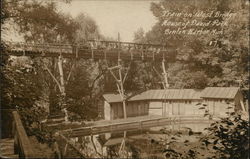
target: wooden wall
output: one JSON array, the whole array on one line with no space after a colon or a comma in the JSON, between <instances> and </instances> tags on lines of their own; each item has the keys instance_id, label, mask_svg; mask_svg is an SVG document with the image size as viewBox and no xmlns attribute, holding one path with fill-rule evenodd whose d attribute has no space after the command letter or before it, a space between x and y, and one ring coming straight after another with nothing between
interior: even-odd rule
<instances>
[{"instance_id":1,"label":"wooden wall","mask_svg":"<svg viewBox=\"0 0 250 159\"><path fill-rule=\"evenodd\" d=\"M204 99L204 102L208 105L207 108L208 108L209 114L216 116L226 116L228 115L227 112L231 112L235 111L235 107L234 100L218 99Z\"/></svg>"},{"instance_id":2,"label":"wooden wall","mask_svg":"<svg viewBox=\"0 0 250 159\"><path fill-rule=\"evenodd\" d=\"M149 104L149 115L163 115L162 109L163 111L163 106L162 101L150 101Z\"/></svg>"},{"instance_id":3,"label":"wooden wall","mask_svg":"<svg viewBox=\"0 0 250 159\"><path fill-rule=\"evenodd\" d=\"M178 100L158 101L150 101L149 104L149 115L158 115L167 116L184 115L182 116L189 115L200 115L205 114L205 111L208 110L209 114L216 116L224 116L228 115L227 112L233 112L238 110L242 110L239 102L241 98L240 94L239 97L234 99L230 100L229 99L229 104L225 101L228 101L228 100L222 99L214 99L194 100ZM203 109L199 109L203 106L201 105L197 105L197 103L205 103L208 105Z\"/></svg>"},{"instance_id":4,"label":"wooden wall","mask_svg":"<svg viewBox=\"0 0 250 159\"><path fill-rule=\"evenodd\" d=\"M105 119L105 111L104 113L105 109L105 100L103 99L99 99L97 103L98 115L98 116L100 120Z\"/></svg>"},{"instance_id":5,"label":"wooden wall","mask_svg":"<svg viewBox=\"0 0 250 159\"><path fill-rule=\"evenodd\" d=\"M139 101L137 102L132 102L126 103L127 117L143 116L148 115L148 104L147 102L143 102ZM111 106L111 112L110 110L111 114L111 119L118 119L123 118L123 107L122 103L112 103Z\"/></svg>"},{"instance_id":6,"label":"wooden wall","mask_svg":"<svg viewBox=\"0 0 250 159\"><path fill-rule=\"evenodd\" d=\"M228 112L233 112L241 110L245 109L245 106L243 106L244 108L242 108L241 102L243 102L243 96L241 92L239 91L238 91L234 99L222 99L208 98L204 98L203 101L205 103L209 106L208 107L209 114L211 114L215 116L221 116L221 117L229 115L226 113Z\"/></svg>"},{"instance_id":7,"label":"wooden wall","mask_svg":"<svg viewBox=\"0 0 250 159\"><path fill-rule=\"evenodd\" d=\"M204 114L205 111L197 108L199 108L199 107L195 105L201 100L169 100L167 101L150 101L149 104L149 115L160 115L164 116L181 115L191 115L200 114Z\"/></svg>"},{"instance_id":8,"label":"wooden wall","mask_svg":"<svg viewBox=\"0 0 250 159\"><path fill-rule=\"evenodd\" d=\"M242 93L239 91L238 91L235 97L234 103L235 105L235 109L238 110L248 111L247 105L245 104L244 104L243 100L244 102L244 97ZM242 108L241 101L244 106L243 107L245 108Z\"/></svg>"},{"instance_id":9,"label":"wooden wall","mask_svg":"<svg viewBox=\"0 0 250 159\"><path fill-rule=\"evenodd\" d=\"M162 100L146 101L148 100L140 101L131 101L126 103L127 117L131 117L149 115L171 116L188 115L200 115L205 114L205 110L208 110L210 115L219 116L226 116L228 111L229 112L237 111L238 109L242 110L240 103L241 99L243 102L243 97L240 92L236 95L235 99L230 100L229 99L230 104L225 103L229 100L222 99L215 99L211 98L209 99L177 100ZM104 114L105 120L109 120L123 118L123 107L122 103L114 103L108 104L110 103L105 102L104 108L105 110ZM200 109L201 105L197 105L197 103L206 103L208 106L204 109ZM229 109L227 108L232 107Z\"/></svg>"}]
</instances>

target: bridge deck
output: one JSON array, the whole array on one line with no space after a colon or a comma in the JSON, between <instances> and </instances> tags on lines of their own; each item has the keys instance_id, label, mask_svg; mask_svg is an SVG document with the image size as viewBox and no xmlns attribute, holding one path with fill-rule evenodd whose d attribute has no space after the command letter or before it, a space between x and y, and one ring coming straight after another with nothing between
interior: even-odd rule
<instances>
[{"instance_id":1,"label":"bridge deck","mask_svg":"<svg viewBox=\"0 0 250 159\"><path fill-rule=\"evenodd\" d=\"M165 49L165 47L156 45L139 44L122 42L121 43L113 42L102 42L99 44L87 44L79 46L75 45L57 44L26 44L28 43L20 44L14 44L10 45L7 49L8 54L16 56L22 56L45 57L57 57L61 55L66 58L73 58L96 59L94 60L103 59L111 60L115 59L130 60L155 61L162 61L163 57L167 60L171 60L174 56L176 54L176 50L172 48Z\"/></svg>"},{"instance_id":2,"label":"bridge deck","mask_svg":"<svg viewBox=\"0 0 250 159\"><path fill-rule=\"evenodd\" d=\"M74 53L71 52L73 51L66 52L62 52L42 51L22 50L11 50L10 49L9 54L15 56L22 56L41 57L57 57L61 55L65 58L75 58L92 59L96 60L100 59L107 60L117 60L118 58L118 51L116 50L111 50L107 51L103 50L96 50L92 53L90 49L85 49L87 50L79 50L78 54ZM138 60L145 61L162 61L163 57L164 56L166 60L171 61L173 60L173 53L169 53L168 55L163 55L163 53L159 53L154 55L150 53L141 54L143 53L136 51L134 51L133 55L130 53L123 51L122 51L120 55L120 59L125 60L129 60L140 61Z\"/></svg>"}]
</instances>

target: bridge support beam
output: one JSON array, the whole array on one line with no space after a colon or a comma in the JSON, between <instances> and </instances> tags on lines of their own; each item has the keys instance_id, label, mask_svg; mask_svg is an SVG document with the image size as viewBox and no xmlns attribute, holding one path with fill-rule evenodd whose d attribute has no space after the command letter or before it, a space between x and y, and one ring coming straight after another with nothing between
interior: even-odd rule
<instances>
[{"instance_id":1,"label":"bridge support beam","mask_svg":"<svg viewBox=\"0 0 250 159\"><path fill-rule=\"evenodd\" d=\"M65 81L64 77L63 62L63 58L61 54L60 56L58 56L57 66L58 68L59 77L56 77L50 70L46 64L45 63L45 67L49 74L57 85L59 89L60 93L59 105L60 107L59 109L63 112L64 112L65 117L64 121L67 122L68 122L68 113L67 113L65 100L66 94L65 89L65 85L68 81L70 77L74 64L72 66L72 68L71 68L66 81ZM53 119L53 116L57 114L51 114L53 112L50 112L50 114Z\"/></svg>"},{"instance_id":2,"label":"bridge support beam","mask_svg":"<svg viewBox=\"0 0 250 159\"><path fill-rule=\"evenodd\" d=\"M165 89L169 88L168 77L168 73L166 72L165 63L165 59L163 59L162 64L163 73L162 74L164 79L163 83L164 89Z\"/></svg>"},{"instance_id":3,"label":"bridge support beam","mask_svg":"<svg viewBox=\"0 0 250 159\"><path fill-rule=\"evenodd\" d=\"M65 96L65 85L64 82L65 84L64 80L63 67L63 65L62 67L63 59L61 54L58 58L58 65L60 80L60 88L62 96Z\"/></svg>"},{"instance_id":4,"label":"bridge support beam","mask_svg":"<svg viewBox=\"0 0 250 159\"><path fill-rule=\"evenodd\" d=\"M65 84L64 77L63 68L62 63L63 65L63 58L61 54L58 58L58 65L60 80L60 87L59 85L60 89L61 96L60 99L60 106L65 115L65 122L68 122L68 114L67 110L65 106L66 106L65 99L66 94L65 91Z\"/></svg>"}]
</instances>

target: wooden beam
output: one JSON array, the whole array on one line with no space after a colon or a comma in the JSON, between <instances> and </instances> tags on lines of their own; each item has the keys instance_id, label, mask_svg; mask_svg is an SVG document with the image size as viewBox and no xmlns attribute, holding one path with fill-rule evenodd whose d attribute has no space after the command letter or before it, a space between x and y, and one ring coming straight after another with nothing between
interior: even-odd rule
<instances>
[{"instance_id":1,"label":"wooden beam","mask_svg":"<svg viewBox=\"0 0 250 159\"><path fill-rule=\"evenodd\" d=\"M240 100L240 104L243 111L246 112L246 109L242 100Z\"/></svg>"},{"instance_id":2,"label":"wooden beam","mask_svg":"<svg viewBox=\"0 0 250 159\"><path fill-rule=\"evenodd\" d=\"M165 89L169 88L168 77L168 75L165 68L165 60L162 61L162 67L163 71L162 75L163 73L164 83L164 87Z\"/></svg>"},{"instance_id":3,"label":"wooden beam","mask_svg":"<svg viewBox=\"0 0 250 159\"><path fill-rule=\"evenodd\" d=\"M62 65L63 59L61 55L58 57L58 66L60 78L60 84L61 90L60 88L62 96L65 96L65 86L64 81L63 66Z\"/></svg>"},{"instance_id":4,"label":"wooden beam","mask_svg":"<svg viewBox=\"0 0 250 159\"><path fill-rule=\"evenodd\" d=\"M16 148L18 148L19 157L22 158L35 158L35 153L32 145L31 144L29 139L24 128L21 120L19 115L17 111L14 111L12 112L14 120L13 127L14 125L14 131L13 129L14 136L16 140L15 141Z\"/></svg>"},{"instance_id":5,"label":"wooden beam","mask_svg":"<svg viewBox=\"0 0 250 159\"><path fill-rule=\"evenodd\" d=\"M61 93L62 89L61 91L61 86L57 79L56 78L47 66L45 63L44 67L45 65L45 68L48 72L52 78L56 83Z\"/></svg>"}]
</instances>

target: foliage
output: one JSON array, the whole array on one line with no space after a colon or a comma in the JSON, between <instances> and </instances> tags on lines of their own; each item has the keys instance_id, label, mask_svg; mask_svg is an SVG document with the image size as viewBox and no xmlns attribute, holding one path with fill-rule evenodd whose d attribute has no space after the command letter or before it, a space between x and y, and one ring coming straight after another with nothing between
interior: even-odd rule
<instances>
[{"instance_id":1,"label":"foliage","mask_svg":"<svg viewBox=\"0 0 250 159\"><path fill-rule=\"evenodd\" d=\"M55 85L52 80L45 80L48 75L41 69L44 69L43 65L39 59L35 59L23 57L16 58L8 56L8 52L6 51L6 47L12 47L1 42L1 47L3 54L1 64L6 64L1 66L1 79L5 80L1 83L1 109L17 109L20 114L28 135L36 135L40 141L49 141L52 137L48 137L49 133L39 130L41 120L45 119L47 115L45 108L47 100L44 95L48 87L53 89ZM68 16L60 14L56 9L56 5L54 2L44 1L7 0L2 2L3 8L1 11L1 22L3 25L0 30L5 34L11 34L13 28L8 28L9 25L17 26L17 30L26 42L47 42L45 43L54 42L65 42L69 43L73 42L73 32L77 26L73 21L73 19ZM56 96L56 92L47 94ZM6 120L11 120L11 118L3 118ZM53 68L55 65L49 65ZM5 129L12 129L9 127Z\"/></svg>"},{"instance_id":2,"label":"foliage","mask_svg":"<svg viewBox=\"0 0 250 159\"><path fill-rule=\"evenodd\" d=\"M43 43L43 42L47 43L63 41L64 42L72 42L74 35L74 31L77 27L72 18L63 14L59 14L56 8L56 3L52 1L39 1L31 0L33 1L15 0L9 0L3 2L3 6L5 13L4 24L12 23L10 24L18 26L18 30L19 32L27 42L34 42L34 39L37 43L39 42ZM10 31L6 26L4 32ZM64 40L67 39L68 41Z\"/></svg>"},{"instance_id":3,"label":"foliage","mask_svg":"<svg viewBox=\"0 0 250 159\"><path fill-rule=\"evenodd\" d=\"M134 40L132 40L136 43L146 43L145 33L143 29L144 28L139 28L134 34Z\"/></svg>"},{"instance_id":4,"label":"foliage","mask_svg":"<svg viewBox=\"0 0 250 159\"><path fill-rule=\"evenodd\" d=\"M1 104L1 108L4 107L6 108L4 109L11 108L10 104L11 102L11 97L9 93L11 89L12 83L7 79L9 78L7 74L5 74L9 71L6 68L6 64L7 66L9 56L5 54L6 52L6 45L3 43L1 43L1 51L2 53L0 61L1 65L1 69L0 74L1 82L0 87L1 85L1 99L0 97Z\"/></svg>"},{"instance_id":5,"label":"foliage","mask_svg":"<svg viewBox=\"0 0 250 159\"><path fill-rule=\"evenodd\" d=\"M198 141L194 142L187 140L181 142L175 139L164 141L160 144L164 145L169 144L169 146L165 148L163 152L167 158L179 158L183 159L196 158L217 159L215 158L230 159L244 159L248 158L249 142L249 138L248 134L250 129L248 129L249 125L248 121L242 118L240 114L231 113L229 117L221 118L221 120L213 122L206 130L205 134L199 137L198 136ZM190 132L189 135L193 136L195 134Z\"/></svg>"},{"instance_id":6,"label":"foliage","mask_svg":"<svg viewBox=\"0 0 250 159\"><path fill-rule=\"evenodd\" d=\"M78 28L76 32L76 36L73 38L75 38L75 42L79 43L83 43L87 40L94 39L101 39L101 36L99 32L98 27L96 23L92 18L87 15L80 13L74 20L78 26Z\"/></svg>"},{"instance_id":7,"label":"foliage","mask_svg":"<svg viewBox=\"0 0 250 159\"><path fill-rule=\"evenodd\" d=\"M5 74L9 71L6 70L6 64L7 66L9 56L8 56L5 54L4 54L6 50L5 49L6 45L3 43L1 43L1 54L2 52L0 59L1 66L0 75L1 82L0 83L0 105L1 113L0 118L1 132L1 136L2 138L9 137L11 136L10 125L11 125L11 121L8 120L11 119L12 115L11 115L10 111L4 109L13 109L13 107L11 104L11 97L9 92L11 91L12 83L8 79L9 77Z\"/></svg>"},{"instance_id":8,"label":"foliage","mask_svg":"<svg viewBox=\"0 0 250 159\"><path fill-rule=\"evenodd\" d=\"M173 48L177 50L175 61L167 61L169 74L170 87L179 88L203 88L206 86L238 86L238 81L241 81L241 86L246 88L248 81L247 62L248 38L247 39L248 30L247 26L248 22L247 18L248 14L247 8L250 6L245 0L237 1L232 0L228 1L223 0L215 1L211 0L207 1L195 1L197 0L189 1L181 0L177 2L173 2L169 0L158 2L153 2L151 5L151 11L158 20L151 30L145 33L140 28L135 34L135 41L138 41L146 43L151 43L166 44L168 48ZM170 20L181 21L188 20L188 18L185 19L176 17L170 17L166 16L166 11L187 13L196 11L199 10L203 11L214 10L223 13L230 11L233 13L237 13L237 16L229 21L230 25L223 28L216 27L220 30L223 29L223 35L208 35L208 36L173 34L175 35L165 34L165 30L170 29L175 27L166 26L166 21ZM217 17L205 18L201 21L217 20L221 22L227 21L227 18ZM200 78L198 76L203 77L197 82L193 82Z\"/></svg>"},{"instance_id":9,"label":"foliage","mask_svg":"<svg viewBox=\"0 0 250 159\"><path fill-rule=\"evenodd\" d=\"M84 120L82 119L88 120L97 118L98 114L98 112L96 111L99 98L103 91L103 85L101 79L103 79L103 75L105 74L105 71L99 63L95 63L91 60L82 60L78 61L71 74L71 76L66 86L66 101L68 110L72 113L71 115L73 120L80 120L78 119Z\"/></svg>"},{"instance_id":10,"label":"foliage","mask_svg":"<svg viewBox=\"0 0 250 159\"><path fill-rule=\"evenodd\" d=\"M67 79L66 90L66 104L72 120L86 119L87 120L94 119L98 116L98 112L96 111L97 107L96 107L101 93L103 92L103 84L100 79L103 79L105 72L105 68L100 60L98 62L91 60L78 60L72 59L74 60L66 60L64 70L71 76L65 77ZM94 19L85 14L80 13L74 20L78 27L75 31L74 41L77 43L84 43L90 39L98 39L100 40L104 38L100 33L97 25ZM71 66L74 69L70 70Z\"/></svg>"},{"instance_id":11,"label":"foliage","mask_svg":"<svg viewBox=\"0 0 250 159\"><path fill-rule=\"evenodd\" d=\"M9 99L9 103L7 104L1 105L4 107L8 107L17 109L20 113L23 120L23 123L25 127L28 131L28 133L32 132L31 127L32 129L32 124L39 122L44 118L46 114L44 108L36 101L40 100L41 96L42 88L42 84L36 71L35 66L36 64L31 62L28 58L20 58L15 60L15 62L9 63L8 67L6 67L6 71L5 74L8 79L8 81L12 84L7 88L11 90L8 91Z\"/></svg>"},{"instance_id":12,"label":"foliage","mask_svg":"<svg viewBox=\"0 0 250 159\"><path fill-rule=\"evenodd\" d=\"M32 134L29 135L35 135L38 141L38 142L42 143L46 143L48 146L52 147L55 142L54 132L53 131L48 129L49 128L45 128L41 129L36 127L37 128L33 128L32 130Z\"/></svg>"},{"instance_id":13,"label":"foliage","mask_svg":"<svg viewBox=\"0 0 250 159\"><path fill-rule=\"evenodd\" d=\"M97 25L93 19L87 15L81 14L74 19L57 11L57 3L53 1L18 1L10 0L4 3L5 15L4 24L13 23L18 27L18 32L23 37L26 42L47 43L52 43L56 42L67 43L84 42L86 39L100 36ZM59 108L60 92L56 83L52 80L50 75L47 71L47 67L56 78L58 76L56 62L56 60L47 58L47 59L36 58L31 61L36 62L37 76L39 76L43 89L37 88L37 90L41 90L41 92L34 91L35 95L41 94L40 99L33 100L36 101L49 102L50 112L55 113ZM92 98L84 97L93 94L93 86L85 87L89 84L74 87L72 86L81 80L91 82L92 76L89 72L78 69L78 73L82 76L78 78L73 78L69 76L70 78L66 86L66 90L69 95L68 100L69 107L74 107L69 110L73 110L77 105L77 109L82 108L87 108L83 110L89 112L92 110L85 106L93 105ZM65 69L65 80L71 72L70 68L74 60L64 60ZM11 30L5 28L3 32L7 34ZM77 90L89 93L83 94L77 92ZM83 98L84 98L84 102L82 103L77 100ZM83 63L87 66L81 66L86 68L89 63ZM77 110L75 109L75 113L82 114ZM70 86L74 88L80 88L78 89L71 89ZM73 73L73 76L77 77L77 75ZM91 114L90 112L85 114ZM80 104L73 105L77 103Z\"/></svg>"},{"instance_id":14,"label":"foliage","mask_svg":"<svg viewBox=\"0 0 250 159\"><path fill-rule=\"evenodd\" d=\"M130 68L128 72L127 78L124 84L125 90L128 92L135 92L135 93L139 91L155 88L161 88L162 85L161 84L159 78L161 77L157 76L156 72L154 72L152 65L154 65L155 64L150 64L138 61L134 62L131 62ZM154 79L153 76L156 76Z\"/></svg>"},{"instance_id":15,"label":"foliage","mask_svg":"<svg viewBox=\"0 0 250 159\"><path fill-rule=\"evenodd\" d=\"M216 154L212 157L214 158L218 158L241 159L248 158L249 144L249 122L241 117L241 115L233 113L231 113L230 116L214 123L208 128L207 129L209 133L208 134L208 135L201 139L202 142L212 145L212 149L216 150Z\"/></svg>"}]
</instances>

